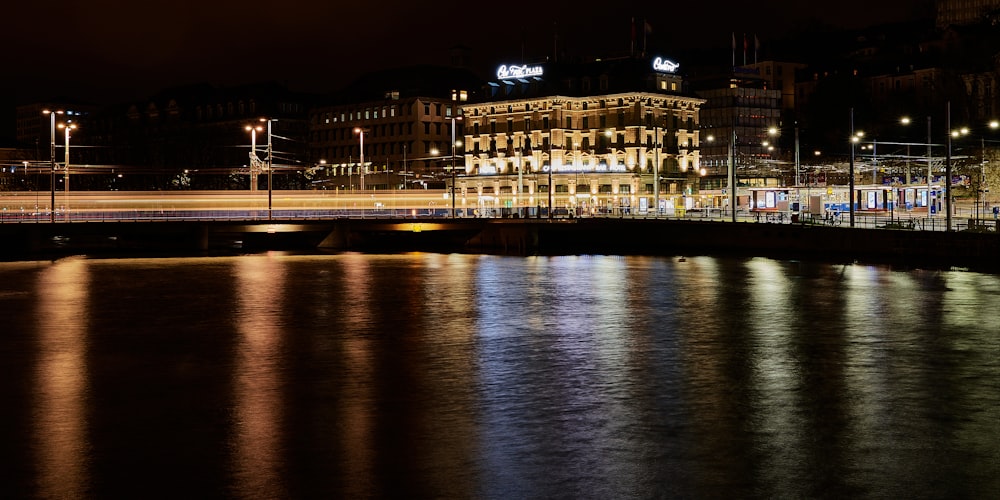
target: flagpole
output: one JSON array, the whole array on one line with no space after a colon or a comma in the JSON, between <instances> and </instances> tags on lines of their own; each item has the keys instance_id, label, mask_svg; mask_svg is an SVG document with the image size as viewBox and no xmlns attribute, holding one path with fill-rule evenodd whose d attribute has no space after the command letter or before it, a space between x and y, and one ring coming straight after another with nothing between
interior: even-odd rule
<instances>
[{"instance_id":1,"label":"flagpole","mask_svg":"<svg viewBox=\"0 0 1000 500\"><path fill-rule=\"evenodd\" d=\"M634 57L635 55L636 34L635 19L633 16L631 19L631 37L630 56Z\"/></svg>"},{"instance_id":2,"label":"flagpole","mask_svg":"<svg viewBox=\"0 0 1000 500\"><path fill-rule=\"evenodd\" d=\"M642 52L642 56L645 57L647 53L647 44L648 26L648 22L644 17L643 22L643 39Z\"/></svg>"},{"instance_id":3,"label":"flagpole","mask_svg":"<svg viewBox=\"0 0 1000 500\"><path fill-rule=\"evenodd\" d=\"M732 32L732 67L735 68L735 61L736 43L735 32Z\"/></svg>"}]
</instances>

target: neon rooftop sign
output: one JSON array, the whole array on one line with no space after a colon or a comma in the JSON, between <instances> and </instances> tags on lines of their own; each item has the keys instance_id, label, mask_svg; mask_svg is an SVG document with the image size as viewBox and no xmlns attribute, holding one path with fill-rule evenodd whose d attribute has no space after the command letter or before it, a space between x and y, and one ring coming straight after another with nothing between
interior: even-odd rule
<instances>
[{"instance_id":1,"label":"neon rooftop sign","mask_svg":"<svg viewBox=\"0 0 1000 500\"><path fill-rule=\"evenodd\" d=\"M501 65L497 70L497 76L499 79L516 78L521 78L533 76L540 76L543 74L543 70L542 66L512 65Z\"/></svg>"},{"instance_id":2,"label":"neon rooftop sign","mask_svg":"<svg viewBox=\"0 0 1000 500\"><path fill-rule=\"evenodd\" d=\"M657 57L652 64L654 70L660 72L675 73L679 67L679 64L674 62L670 60Z\"/></svg>"}]
</instances>

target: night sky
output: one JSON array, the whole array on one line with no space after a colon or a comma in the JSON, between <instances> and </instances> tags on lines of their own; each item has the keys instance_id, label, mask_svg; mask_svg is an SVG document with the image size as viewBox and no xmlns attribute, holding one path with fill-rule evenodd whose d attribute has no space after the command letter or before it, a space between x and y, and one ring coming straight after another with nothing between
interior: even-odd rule
<instances>
[{"instance_id":1,"label":"night sky","mask_svg":"<svg viewBox=\"0 0 1000 500\"><path fill-rule=\"evenodd\" d=\"M343 1L175 0L91 0L47 0L43 2L20 2L4 7L5 21L0 40L4 52L0 103L5 106L63 96L75 97L102 103L140 99L171 85L205 82L221 85L266 81L283 82L293 90L322 93L340 87L364 72L419 63L447 64L449 48L459 44L469 48L480 71L522 56L537 61L552 53L556 32L559 49L569 55L592 56L629 51L631 18L637 19L640 43L643 19L649 22L653 31L646 43L667 56L673 48L729 47L732 32L757 34L762 42L817 24L854 28L915 18L922 2L911 0L842 0L833 7L795 0L760 2L686 2L682 5L649 7L652 2L593 2L561 3L440 1L436 2ZM503 6L503 9L470 13L487 5Z\"/></svg>"}]
</instances>

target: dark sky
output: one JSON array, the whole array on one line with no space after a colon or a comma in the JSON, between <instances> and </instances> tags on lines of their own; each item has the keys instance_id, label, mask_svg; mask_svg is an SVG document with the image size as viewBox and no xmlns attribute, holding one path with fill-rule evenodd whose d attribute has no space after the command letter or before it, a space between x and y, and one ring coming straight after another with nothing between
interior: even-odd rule
<instances>
[{"instance_id":1,"label":"dark sky","mask_svg":"<svg viewBox=\"0 0 1000 500\"><path fill-rule=\"evenodd\" d=\"M648 42L666 56L672 48L729 46L732 32L758 34L762 42L803 28L813 22L851 28L914 18L921 0L844 0L834 3L791 0L728 2L701 0L685 2L476 2L449 0L434 2L258 0L49 0L35 2L23 1L4 7L6 20L0 34L3 57L0 88L8 102L20 103L60 96L73 96L98 101L124 101L141 98L174 84L206 82L222 85L273 80L285 83L294 90L321 92L337 88L365 71L423 63L448 63L448 48L458 44L468 46L483 68L521 58L522 44L528 59L538 60L552 52L556 32L559 47L571 54L588 55L629 51L631 18L641 25L644 18L654 30Z\"/></svg>"}]
</instances>

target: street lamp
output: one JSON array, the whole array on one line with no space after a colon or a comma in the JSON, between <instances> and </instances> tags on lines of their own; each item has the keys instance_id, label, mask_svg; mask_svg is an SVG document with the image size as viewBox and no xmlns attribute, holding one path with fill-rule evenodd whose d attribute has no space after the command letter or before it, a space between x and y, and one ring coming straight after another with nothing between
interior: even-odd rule
<instances>
[{"instance_id":1,"label":"street lamp","mask_svg":"<svg viewBox=\"0 0 1000 500\"><path fill-rule=\"evenodd\" d=\"M451 179L452 177L451 188L452 214L452 218L457 217L456 206L456 156L456 120L461 120L462 116L457 117L453 115L451 118Z\"/></svg>"},{"instance_id":2,"label":"street lamp","mask_svg":"<svg viewBox=\"0 0 1000 500\"><path fill-rule=\"evenodd\" d=\"M367 129L366 129L357 126L354 130L354 134L358 134L360 143L360 188L362 191L365 190L365 183L364 179L365 173L364 150L364 139Z\"/></svg>"},{"instance_id":3,"label":"street lamp","mask_svg":"<svg viewBox=\"0 0 1000 500\"><path fill-rule=\"evenodd\" d=\"M927 132L927 190L926 197L927 215L929 219L932 215L932 202L931 198L932 182L932 120L931 116L926 116ZM900 122L904 125L909 125L912 120L908 117L903 117Z\"/></svg>"},{"instance_id":4,"label":"street lamp","mask_svg":"<svg viewBox=\"0 0 1000 500\"><path fill-rule=\"evenodd\" d=\"M69 145L70 135L70 130L75 130L78 126L70 122L65 123L60 123L57 128L64 129L65 135L64 179L65 189L65 208L68 218L69 200L69 180L70 158L70 149Z\"/></svg>"},{"instance_id":5,"label":"street lamp","mask_svg":"<svg viewBox=\"0 0 1000 500\"><path fill-rule=\"evenodd\" d=\"M946 232L950 232L952 225L952 198L951 187L952 181L951 158L952 134L947 134L947 144L945 168L945 182ZM946 123L945 130L951 130L951 106L950 100L946 102Z\"/></svg>"},{"instance_id":6,"label":"street lamp","mask_svg":"<svg viewBox=\"0 0 1000 500\"><path fill-rule=\"evenodd\" d=\"M271 119L261 118L260 121L266 121L267 125L267 175L268 197L268 219L272 219L272 182L273 160L272 137L272 122L278 121L275 119Z\"/></svg>"},{"instance_id":7,"label":"street lamp","mask_svg":"<svg viewBox=\"0 0 1000 500\"><path fill-rule=\"evenodd\" d=\"M50 210L50 222L55 222L55 174L56 170L55 149L55 131L56 127L55 120L55 115L65 113L61 110L44 110L42 113L50 116L50 159L51 163L50 174L50 187L51 191Z\"/></svg>"},{"instance_id":8,"label":"street lamp","mask_svg":"<svg viewBox=\"0 0 1000 500\"><path fill-rule=\"evenodd\" d=\"M261 162L256 154L256 133L264 129L260 126L247 125L244 129L251 133L251 150L249 154L250 162L250 191L253 192L257 191L257 181Z\"/></svg>"},{"instance_id":9,"label":"street lamp","mask_svg":"<svg viewBox=\"0 0 1000 500\"><path fill-rule=\"evenodd\" d=\"M855 209L854 205L855 193L855 146L865 134L862 132L856 132L854 128L854 107L850 108L850 151L849 174L849 223L852 228L855 226Z\"/></svg>"},{"instance_id":10,"label":"street lamp","mask_svg":"<svg viewBox=\"0 0 1000 500\"><path fill-rule=\"evenodd\" d=\"M736 195L737 184L736 167L736 160L737 120L735 116L732 117L732 125L728 150L728 163L727 182L729 186L729 195L731 215L731 222L735 223L737 220L737 207L738 199Z\"/></svg>"},{"instance_id":11,"label":"street lamp","mask_svg":"<svg viewBox=\"0 0 1000 500\"><path fill-rule=\"evenodd\" d=\"M653 169L654 199L653 210L657 217L659 216L659 200L660 196L659 187L659 178L658 173L660 165L659 153L661 148L660 143L660 128L658 125L654 127L654 164Z\"/></svg>"},{"instance_id":12,"label":"street lamp","mask_svg":"<svg viewBox=\"0 0 1000 500\"><path fill-rule=\"evenodd\" d=\"M976 190L976 197L974 213L977 221L980 219L980 210L981 196L984 192L986 155L984 134L980 129L980 139L981 155L979 166L978 179L975 184ZM961 128L949 131L952 138L959 138L970 135L971 131L968 127L961 127ZM1000 128L1000 122L994 120L987 123L987 128L994 130Z\"/></svg>"},{"instance_id":13,"label":"street lamp","mask_svg":"<svg viewBox=\"0 0 1000 500\"><path fill-rule=\"evenodd\" d=\"M982 203L982 215L985 215L987 200L985 194L988 190L986 185L985 166L987 162L985 144L985 138L981 137L981 144L982 158L980 164L979 181L977 191L977 222L980 216L979 208ZM993 130L1000 129L1000 121L996 120L989 121L988 127Z\"/></svg>"}]
</instances>

